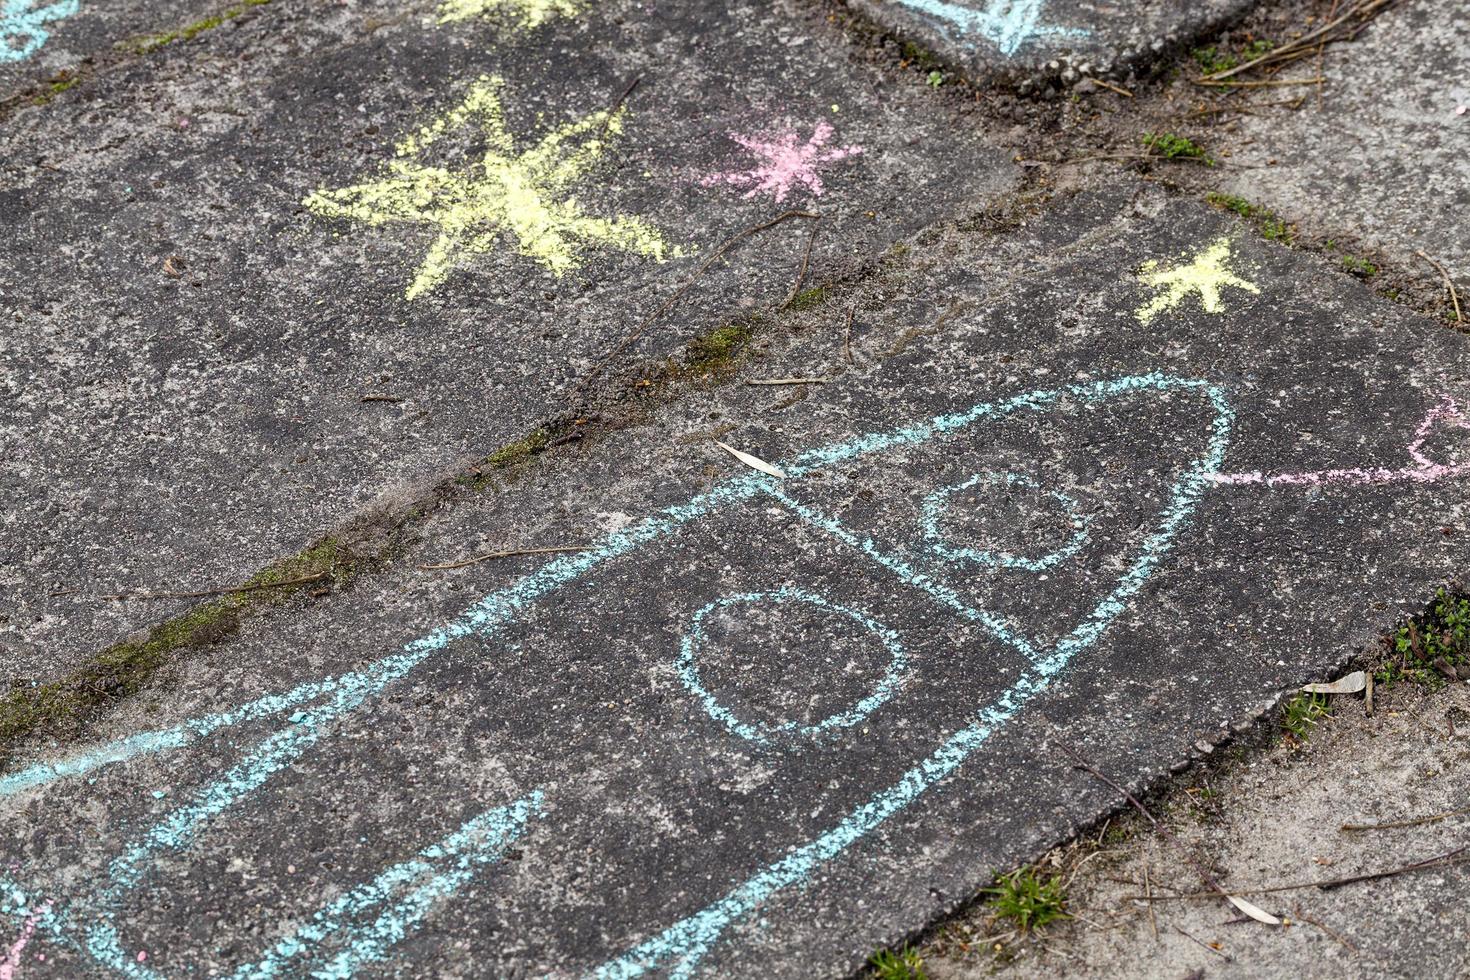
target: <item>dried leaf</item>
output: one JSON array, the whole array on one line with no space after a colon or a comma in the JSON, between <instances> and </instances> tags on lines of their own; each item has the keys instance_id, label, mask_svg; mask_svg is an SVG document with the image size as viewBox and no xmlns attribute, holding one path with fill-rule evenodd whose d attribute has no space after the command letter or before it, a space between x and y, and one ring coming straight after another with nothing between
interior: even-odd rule
<instances>
[{"instance_id":1,"label":"dried leaf","mask_svg":"<svg viewBox=\"0 0 1470 980\"><path fill-rule=\"evenodd\" d=\"M741 462L759 471L778 478L786 478L787 474L780 469L754 456L734 448L718 440L714 440L716 444L728 452Z\"/></svg>"},{"instance_id":2,"label":"dried leaf","mask_svg":"<svg viewBox=\"0 0 1470 980\"><path fill-rule=\"evenodd\" d=\"M1281 920L1248 901L1239 897L1227 895L1228 900L1243 913L1251 918L1268 925L1281 926Z\"/></svg>"},{"instance_id":3,"label":"dried leaf","mask_svg":"<svg viewBox=\"0 0 1470 980\"><path fill-rule=\"evenodd\" d=\"M1308 693L1336 695L1356 693L1365 689L1367 685L1367 672L1359 670L1348 674L1333 682L1306 684L1301 690Z\"/></svg>"}]
</instances>

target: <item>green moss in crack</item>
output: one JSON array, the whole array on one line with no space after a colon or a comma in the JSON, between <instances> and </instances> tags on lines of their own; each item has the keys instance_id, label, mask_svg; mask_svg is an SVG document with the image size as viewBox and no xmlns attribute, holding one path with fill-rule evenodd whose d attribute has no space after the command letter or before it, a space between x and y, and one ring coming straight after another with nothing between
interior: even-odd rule
<instances>
[{"instance_id":1,"label":"green moss in crack","mask_svg":"<svg viewBox=\"0 0 1470 980\"><path fill-rule=\"evenodd\" d=\"M1256 228L1259 234L1265 239L1290 245L1295 239L1295 229L1268 209L1254 205L1242 197L1216 192L1210 192L1205 199L1213 206L1230 211L1250 221Z\"/></svg>"},{"instance_id":2,"label":"green moss in crack","mask_svg":"<svg viewBox=\"0 0 1470 980\"><path fill-rule=\"evenodd\" d=\"M726 324L690 341L685 351L684 366L689 371L700 375L718 373L734 365L753 337L755 326L753 321Z\"/></svg>"},{"instance_id":3,"label":"green moss in crack","mask_svg":"<svg viewBox=\"0 0 1470 980\"><path fill-rule=\"evenodd\" d=\"M1319 722L1330 716L1328 695L1320 694L1297 694L1283 708L1282 725L1283 729L1300 740L1306 740Z\"/></svg>"},{"instance_id":4,"label":"green moss in crack","mask_svg":"<svg viewBox=\"0 0 1470 980\"><path fill-rule=\"evenodd\" d=\"M1191 51L1191 55L1199 65L1203 74L1209 75L1236 67L1240 62L1234 55L1216 46L1211 45L1196 48Z\"/></svg>"},{"instance_id":5,"label":"green moss in crack","mask_svg":"<svg viewBox=\"0 0 1470 980\"><path fill-rule=\"evenodd\" d=\"M1201 160L1213 166L1213 162L1201 146L1189 139L1172 133L1145 133L1142 137L1142 144L1155 153L1167 159L1189 158Z\"/></svg>"},{"instance_id":6,"label":"green moss in crack","mask_svg":"<svg viewBox=\"0 0 1470 980\"><path fill-rule=\"evenodd\" d=\"M830 290L819 286L806 289L797 293L786 306L786 310L799 312L815 308L824 304L830 296Z\"/></svg>"},{"instance_id":7,"label":"green moss in crack","mask_svg":"<svg viewBox=\"0 0 1470 980\"><path fill-rule=\"evenodd\" d=\"M932 70L941 66L941 61L933 52L909 40L902 45L902 60L905 65L913 64L926 71Z\"/></svg>"},{"instance_id":8,"label":"green moss in crack","mask_svg":"<svg viewBox=\"0 0 1470 980\"><path fill-rule=\"evenodd\" d=\"M35 733L62 735L74 730L104 706L144 689L162 668L181 653L216 643L236 633L243 619L307 589L320 588L329 581L344 585L374 560L354 553L341 539L329 536L296 554L269 565L250 578L242 588L210 600L153 627L142 639L124 641L110 646L65 677L46 684L16 685L0 699L0 757L5 746Z\"/></svg>"},{"instance_id":9,"label":"green moss in crack","mask_svg":"<svg viewBox=\"0 0 1470 980\"><path fill-rule=\"evenodd\" d=\"M252 8L268 4L272 0L239 0L241 1L213 15L201 19L174 30L132 39L120 43L121 46L139 55L146 54L178 41L189 40L201 34L215 29L240 16Z\"/></svg>"}]
</instances>

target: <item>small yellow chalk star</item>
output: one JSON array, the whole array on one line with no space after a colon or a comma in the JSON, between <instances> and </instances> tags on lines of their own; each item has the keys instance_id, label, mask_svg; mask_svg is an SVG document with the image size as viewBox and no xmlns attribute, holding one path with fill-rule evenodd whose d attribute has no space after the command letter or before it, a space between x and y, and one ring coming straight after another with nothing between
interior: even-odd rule
<instances>
[{"instance_id":1,"label":"small yellow chalk star","mask_svg":"<svg viewBox=\"0 0 1470 980\"><path fill-rule=\"evenodd\" d=\"M586 4L586 0L441 0L438 10L440 24L460 21L504 11L518 27L529 30L558 16L574 17L581 13Z\"/></svg>"},{"instance_id":2,"label":"small yellow chalk star","mask_svg":"<svg viewBox=\"0 0 1470 980\"><path fill-rule=\"evenodd\" d=\"M624 110L601 111L553 130L530 149L517 153L506 123L499 95L503 82L499 77L480 76L462 103L399 142L381 180L312 193L302 203L320 216L356 219L373 226L399 222L431 224L440 230L405 294L410 301L441 284L464 260L490 250L503 234L514 238L520 254L533 258L559 277L577 267L584 244L600 244L662 260L671 251L655 228L633 216L591 217L566 190L605 152L608 138L621 133ZM477 122L486 146L483 156L461 172L421 162L428 149L445 134L465 127Z\"/></svg>"},{"instance_id":3,"label":"small yellow chalk star","mask_svg":"<svg viewBox=\"0 0 1470 980\"><path fill-rule=\"evenodd\" d=\"M1202 309L1208 313L1223 313L1224 309L1219 290L1227 285L1254 294L1260 294L1259 286L1237 276L1228 269L1226 264L1232 255L1229 239L1222 237L1195 256L1191 263L1160 270L1156 261L1145 262L1138 277L1143 284L1161 292L1137 310L1135 314L1141 323L1148 324L1161 312L1175 308L1191 293L1198 292Z\"/></svg>"}]
</instances>

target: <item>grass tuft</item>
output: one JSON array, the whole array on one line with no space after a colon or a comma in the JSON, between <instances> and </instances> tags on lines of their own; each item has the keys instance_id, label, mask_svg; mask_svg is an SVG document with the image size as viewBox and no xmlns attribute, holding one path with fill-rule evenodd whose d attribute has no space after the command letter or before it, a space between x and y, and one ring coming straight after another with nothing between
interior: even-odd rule
<instances>
[{"instance_id":1,"label":"grass tuft","mask_svg":"<svg viewBox=\"0 0 1470 980\"><path fill-rule=\"evenodd\" d=\"M901 950L880 950L870 957L871 976L877 980L928 980L928 975L924 969L922 959L916 951L909 947L905 947Z\"/></svg>"},{"instance_id":2,"label":"grass tuft","mask_svg":"<svg viewBox=\"0 0 1470 980\"><path fill-rule=\"evenodd\" d=\"M1302 693L1292 698L1283 709L1282 727L1292 735L1301 740L1306 740L1317 724L1323 719L1330 717L1328 707L1329 699L1327 695Z\"/></svg>"},{"instance_id":3,"label":"grass tuft","mask_svg":"<svg viewBox=\"0 0 1470 980\"><path fill-rule=\"evenodd\" d=\"M1052 921L1069 917L1065 910L1066 900L1061 881L1055 877L1041 877L1033 867L1023 867L1005 875L998 876L995 885L982 891L995 919L1008 919L1023 932L1028 932L1045 926Z\"/></svg>"}]
</instances>

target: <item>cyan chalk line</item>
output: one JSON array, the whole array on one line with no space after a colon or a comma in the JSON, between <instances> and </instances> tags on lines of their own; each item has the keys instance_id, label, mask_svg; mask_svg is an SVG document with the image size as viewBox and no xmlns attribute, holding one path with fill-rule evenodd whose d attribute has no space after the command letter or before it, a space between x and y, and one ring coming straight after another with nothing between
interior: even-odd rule
<instances>
[{"instance_id":1,"label":"cyan chalk line","mask_svg":"<svg viewBox=\"0 0 1470 980\"><path fill-rule=\"evenodd\" d=\"M1224 458L1234 416L1221 390L1202 382L1154 376L1151 388L1194 388L1204 390L1216 412L1205 452L1176 480L1159 524L1141 546L1138 557L1091 613L1051 653L979 714L972 724L949 737L936 751L818 837L794 849L711 904L599 967L592 975L597 980L629 980L660 966L669 965L671 979L692 976L702 958L729 926L781 890L804 885L821 865L835 858L954 771L1047 685L1077 654L1092 644L1144 585L1185 524ZM859 540L834 520L796 501L773 483L764 489L812 524L872 553L877 549L870 538ZM1128 392L1133 378L1096 386L1078 386L1070 392L1088 401ZM1046 400L1055 400L1055 393L1044 393ZM894 572L894 563L881 563Z\"/></svg>"},{"instance_id":2,"label":"cyan chalk line","mask_svg":"<svg viewBox=\"0 0 1470 980\"><path fill-rule=\"evenodd\" d=\"M1205 393L1217 411L1206 454L1178 479L1158 529L1145 540L1134 563L1086 619L1048 654L1039 653L1002 623L970 610L939 584L781 492L769 476L747 474L608 537L593 551L554 560L512 585L481 600L456 619L364 669L259 698L233 711L206 715L171 728L122 739L59 761L37 765L0 780L0 799L132 758L181 748L209 734L321 699L322 704L294 713L243 760L170 813L110 864L107 884L81 905L94 911L83 945L96 961L126 976L152 980L155 975L124 952L112 914L124 896L141 881L158 852L186 848L201 827L259 788L323 737L330 723L352 711L453 640L493 630L540 597L712 510L765 491L830 533L839 533L900 577L987 626L1029 658L1035 666L972 725L951 737L939 751L821 837L795 850L712 905L602 968L610 976L635 975L655 963L673 960L687 973L731 921L777 890L795 885L952 771L1081 650L1092 644L1152 573L1223 460L1232 418L1222 392L1205 382L1151 374L1035 392L801 454L785 471L792 477L895 446L917 443L985 420L1048 407L1066 396L1090 402L1150 391L1191 390Z\"/></svg>"},{"instance_id":3,"label":"cyan chalk line","mask_svg":"<svg viewBox=\"0 0 1470 980\"><path fill-rule=\"evenodd\" d=\"M302 976L302 970L289 965L309 958L325 948L329 940L340 949L330 961L312 968L309 975L320 980L349 980L363 964L385 960L390 949L418 925L433 905L452 896L473 879L482 866L499 861L510 844L523 836L528 820L542 812L543 794L538 790L509 806L494 809L474 818L439 842L420 851L417 857L384 870L370 882L364 883L326 904L295 932L279 941L262 959L236 969L231 980L268 980L279 976ZM355 926L351 919L381 909L371 922Z\"/></svg>"},{"instance_id":4,"label":"cyan chalk line","mask_svg":"<svg viewBox=\"0 0 1470 980\"><path fill-rule=\"evenodd\" d=\"M0 62L18 62L29 57L45 45L50 36L45 24L75 15L80 10L80 0L61 0L42 7L33 6L35 0L5 0L0 7ZM16 45L14 41L24 39L23 43Z\"/></svg>"},{"instance_id":5,"label":"cyan chalk line","mask_svg":"<svg viewBox=\"0 0 1470 980\"><path fill-rule=\"evenodd\" d=\"M1068 540L1055 550L1037 557L951 545L947 540L940 525L944 512L951 507L950 497L978 485L993 485L998 483L1040 490L1036 481L1026 475L1013 473L981 473L955 485L936 490L924 499L921 508L920 525L931 551L951 561L1034 572L1045 571L1074 556L1088 541L1087 528L1092 518L1082 514L1077 503L1071 496L1055 490L1045 492L1063 507L1073 528Z\"/></svg>"},{"instance_id":6,"label":"cyan chalk line","mask_svg":"<svg viewBox=\"0 0 1470 980\"><path fill-rule=\"evenodd\" d=\"M949 32L962 38L977 34L994 44L1003 55L1012 56L1029 41L1038 36L1059 36L1082 37L1089 35L1087 30L1040 24L1043 0L988 0L981 10L942 0L893 0L896 2L936 19L949 26Z\"/></svg>"},{"instance_id":7,"label":"cyan chalk line","mask_svg":"<svg viewBox=\"0 0 1470 980\"><path fill-rule=\"evenodd\" d=\"M713 601L697 611L681 641L681 652L675 666L685 688L700 701L707 714L738 736L761 745L768 745L773 737L793 734L808 738L820 736L836 729L852 727L892 698L901 685L907 666L906 653L895 632L875 621L867 614L808 591L787 586L775 591L737 594ZM875 689L848 709L808 725L801 725L793 720L774 725L763 725L743 720L709 691L699 673L697 653L707 639L703 621L711 611L765 601L776 603L801 602L847 617L878 639L889 654L889 661Z\"/></svg>"}]
</instances>

